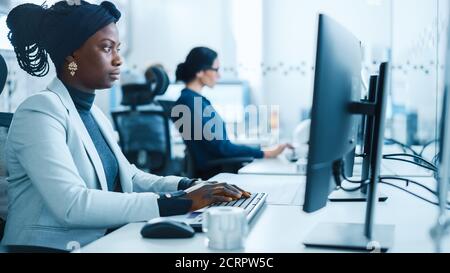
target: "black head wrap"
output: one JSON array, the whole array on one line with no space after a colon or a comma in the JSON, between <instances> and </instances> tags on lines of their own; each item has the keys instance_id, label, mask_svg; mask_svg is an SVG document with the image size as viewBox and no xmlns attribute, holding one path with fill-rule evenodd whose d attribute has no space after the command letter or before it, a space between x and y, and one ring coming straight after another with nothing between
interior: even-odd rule
<instances>
[{"instance_id":1,"label":"black head wrap","mask_svg":"<svg viewBox=\"0 0 450 273\"><path fill-rule=\"evenodd\" d=\"M48 8L33 4L25 4L17 6L8 14L7 21L7 25L10 30L8 37L14 48L20 67L33 76L37 76L41 77L46 75L49 69L48 54L58 70L65 63L65 58L81 47L88 39L98 31L111 23L116 23L122 15L112 2L105 1L98 5L82 1L79 5L75 4L70 4L66 1L61 1Z\"/></svg>"}]
</instances>

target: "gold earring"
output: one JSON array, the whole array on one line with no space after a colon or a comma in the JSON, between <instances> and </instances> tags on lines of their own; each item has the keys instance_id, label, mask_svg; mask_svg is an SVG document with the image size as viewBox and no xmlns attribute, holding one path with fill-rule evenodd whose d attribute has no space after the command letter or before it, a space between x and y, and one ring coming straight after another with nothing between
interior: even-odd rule
<instances>
[{"instance_id":1,"label":"gold earring","mask_svg":"<svg viewBox=\"0 0 450 273\"><path fill-rule=\"evenodd\" d=\"M78 69L78 67L76 63L74 62L76 61L72 61L68 66L68 68L70 72L71 76L74 76L76 72Z\"/></svg>"}]
</instances>

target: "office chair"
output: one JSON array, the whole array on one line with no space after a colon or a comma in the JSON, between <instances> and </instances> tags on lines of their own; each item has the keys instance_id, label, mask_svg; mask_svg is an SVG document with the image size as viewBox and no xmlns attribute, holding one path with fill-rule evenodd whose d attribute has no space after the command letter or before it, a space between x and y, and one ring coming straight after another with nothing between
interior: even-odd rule
<instances>
[{"instance_id":1,"label":"office chair","mask_svg":"<svg viewBox=\"0 0 450 273\"><path fill-rule=\"evenodd\" d=\"M5 150L5 144L9 127L13 118L13 113L0 113L0 242L3 236L6 223L8 203L7 190L7 183L6 178L8 175L6 167ZM0 253L66 253L67 251L43 247L31 246L0 246ZM0 94L1 94L5 85L8 72L7 66L4 58L0 54Z\"/></svg>"},{"instance_id":2,"label":"office chair","mask_svg":"<svg viewBox=\"0 0 450 273\"><path fill-rule=\"evenodd\" d=\"M213 160L209 161L206 165L201 168L195 163L195 159L192 152L188 145L186 145L185 156L185 163L184 167L185 171L185 176L193 178L200 178L204 180L207 180L216 175L222 173L230 173L237 174L239 170L245 165L254 161L254 157L233 157Z\"/></svg>"},{"instance_id":3,"label":"office chair","mask_svg":"<svg viewBox=\"0 0 450 273\"><path fill-rule=\"evenodd\" d=\"M186 147L185 152L185 158L183 166L183 175L187 177L194 178L201 178L206 180L220 173L237 173L239 169L243 167L244 165L252 162L255 159L251 157L236 157L219 159L210 161L207 165L202 168L196 165L194 156L188 144L185 142ZM158 100L157 102L161 105L168 117L171 118L171 111L174 106L176 102L172 101L164 100Z\"/></svg>"},{"instance_id":4,"label":"office chair","mask_svg":"<svg viewBox=\"0 0 450 273\"><path fill-rule=\"evenodd\" d=\"M148 79L148 82L144 84L129 84L122 86L123 98L121 104L125 106L129 106L130 110L118 111L112 112L113 121L120 138L119 143L123 152L129 161L137 166L139 169L159 175L176 175L181 173L181 167L177 167L176 162L172 162L171 157L171 140L169 126L169 119L163 108L153 100L156 96L164 94L168 87L169 81L167 74L159 67L150 67L153 72L154 78ZM153 109L145 110L139 109L137 106L150 105Z\"/></svg>"},{"instance_id":5,"label":"office chair","mask_svg":"<svg viewBox=\"0 0 450 273\"><path fill-rule=\"evenodd\" d=\"M0 113L0 241L2 238L4 233L4 229L6 222L8 204L7 191L7 183L6 179L7 175L5 153L5 144L7 136L7 131L11 122L13 114L11 113Z\"/></svg>"},{"instance_id":6,"label":"office chair","mask_svg":"<svg viewBox=\"0 0 450 273\"><path fill-rule=\"evenodd\" d=\"M0 240L2 239L4 231L5 223L7 212L8 201L7 196L7 184L6 179L7 175L6 168L5 156L4 147L6 141L7 133L7 127L8 129L12 119L12 113L0 113ZM8 72L6 64L4 59L0 54L0 94L1 94L5 85Z\"/></svg>"},{"instance_id":7,"label":"office chair","mask_svg":"<svg viewBox=\"0 0 450 273\"><path fill-rule=\"evenodd\" d=\"M153 85L152 92L154 96L153 98L156 96L162 95L166 92L168 87L170 83L170 80L164 68L160 65L153 65L148 68L145 73L145 77L147 82Z\"/></svg>"},{"instance_id":8,"label":"office chair","mask_svg":"<svg viewBox=\"0 0 450 273\"><path fill-rule=\"evenodd\" d=\"M120 138L119 143L123 152L129 161L134 164L140 169L154 174L165 175L169 172L168 168L170 164L171 156L171 146L168 120L164 112L160 110L146 110L142 111L132 110L125 110L127 111L113 112L112 116Z\"/></svg>"}]
</instances>

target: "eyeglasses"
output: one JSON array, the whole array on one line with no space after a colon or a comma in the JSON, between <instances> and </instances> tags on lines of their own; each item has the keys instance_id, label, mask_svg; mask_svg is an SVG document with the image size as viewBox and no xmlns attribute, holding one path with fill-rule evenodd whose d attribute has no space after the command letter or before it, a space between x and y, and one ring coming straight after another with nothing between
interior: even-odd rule
<instances>
[{"instance_id":1,"label":"eyeglasses","mask_svg":"<svg viewBox=\"0 0 450 273\"><path fill-rule=\"evenodd\" d=\"M217 72L219 72L220 68L219 68L210 67L205 70L211 70Z\"/></svg>"}]
</instances>

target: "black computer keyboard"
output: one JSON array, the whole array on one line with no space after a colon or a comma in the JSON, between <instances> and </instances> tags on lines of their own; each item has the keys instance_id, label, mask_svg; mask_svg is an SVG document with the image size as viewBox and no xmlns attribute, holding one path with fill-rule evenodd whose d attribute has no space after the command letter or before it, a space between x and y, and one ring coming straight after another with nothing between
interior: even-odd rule
<instances>
[{"instance_id":1,"label":"black computer keyboard","mask_svg":"<svg viewBox=\"0 0 450 273\"><path fill-rule=\"evenodd\" d=\"M207 208L221 206L225 206L240 207L244 209L247 215L248 222L250 221L261 207L265 201L267 194L265 193L253 193L250 198L242 198L234 201L228 202L214 203ZM202 223L203 215L199 213L195 218L190 224L195 228L200 228Z\"/></svg>"},{"instance_id":2,"label":"black computer keyboard","mask_svg":"<svg viewBox=\"0 0 450 273\"><path fill-rule=\"evenodd\" d=\"M264 193L254 193L248 198L242 198L234 201L217 203L211 204L209 207L223 206L240 207L246 210L247 214L249 213L266 194Z\"/></svg>"}]
</instances>

